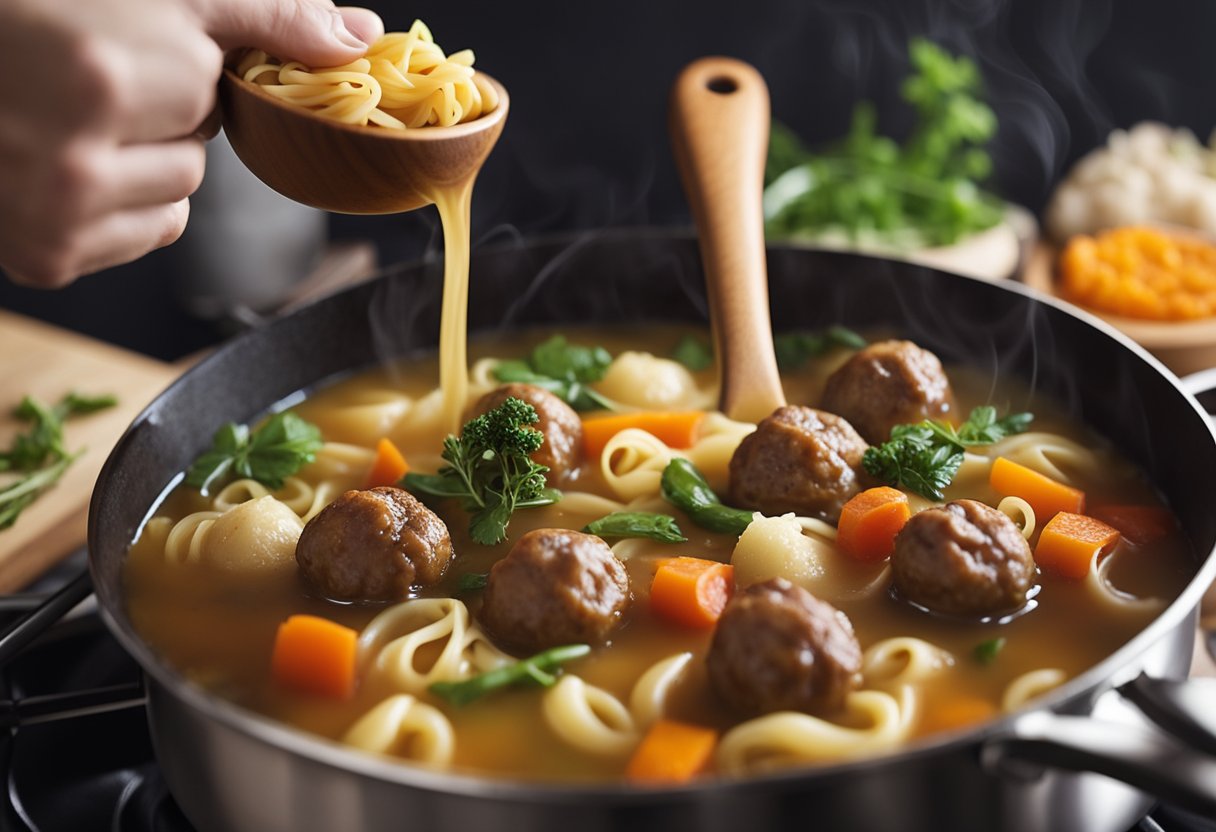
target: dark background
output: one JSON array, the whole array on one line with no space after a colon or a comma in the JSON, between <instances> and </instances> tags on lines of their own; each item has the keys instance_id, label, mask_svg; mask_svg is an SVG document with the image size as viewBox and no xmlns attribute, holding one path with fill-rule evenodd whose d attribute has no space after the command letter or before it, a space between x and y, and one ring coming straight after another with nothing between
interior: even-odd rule
<instances>
[{"instance_id":1,"label":"dark background","mask_svg":"<svg viewBox=\"0 0 1216 832\"><path fill-rule=\"evenodd\" d=\"M900 138L908 131L910 114L898 96L910 37L922 35L978 61L1001 128L991 150L995 167L991 189L1038 212L1072 160L1104 141L1110 130L1150 118L1190 127L1205 141L1216 122L1216 3L1199 0L984 0L852 2L848 0L773 0L682 2L667 0L617 0L611 3L526 1L471 4L369 0L392 29L404 29L421 16L447 51L474 47L478 66L502 80L512 94L512 109L503 137L479 179L473 210L475 246L512 237L628 225L688 225L687 211L671 159L665 117L668 87L683 64L703 55L723 53L755 64L769 83L774 115L815 145L842 135L855 101L867 97L878 104L881 131ZM0 279L0 306L41 317L159 357L176 358L222 337L224 325L191 317L175 299L175 274L183 265L171 249L51 292L24 289ZM416 259L437 250L434 209L393 217L329 217L331 238L374 240L382 264Z\"/></svg>"}]
</instances>

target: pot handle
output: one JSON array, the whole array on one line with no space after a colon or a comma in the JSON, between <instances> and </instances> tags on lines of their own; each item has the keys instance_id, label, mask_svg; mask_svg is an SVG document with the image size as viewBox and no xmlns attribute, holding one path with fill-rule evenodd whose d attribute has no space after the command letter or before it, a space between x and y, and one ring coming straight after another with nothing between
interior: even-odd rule
<instances>
[{"instance_id":1,"label":"pot handle","mask_svg":"<svg viewBox=\"0 0 1216 832\"><path fill-rule=\"evenodd\" d=\"M981 748L981 760L985 770L1007 776L1026 778L1045 768L1097 773L1113 778L1202 817L1216 817L1216 758L1211 753L1216 746L1216 720L1209 712L1216 693L1216 680L1203 678L1180 681L1153 678L1143 675L1117 690L1162 729L1083 716L1070 716L1036 710L1014 721L1008 734L987 740Z\"/></svg>"}]
</instances>

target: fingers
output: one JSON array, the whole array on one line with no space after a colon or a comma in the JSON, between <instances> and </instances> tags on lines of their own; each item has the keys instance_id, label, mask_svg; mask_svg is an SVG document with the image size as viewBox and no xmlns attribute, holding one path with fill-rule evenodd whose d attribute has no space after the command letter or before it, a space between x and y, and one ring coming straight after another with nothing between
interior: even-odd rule
<instances>
[{"instance_id":1,"label":"fingers","mask_svg":"<svg viewBox=\"0 0 1216 832\"><path fill-rule=\"evenodd\" d=\"M155 248L173 241L180 235L189 211L186 198L198 188L203 175L205 153L200 139L184 139L171 142L113 147L90 145L73 149L52 173L24 179L26 196L21 206L0 206L0 262L17 281L46 287L62 286L80 275L139 257Z\"/></svg>"},{"instance_id":2,"label":"fingers","mask_svg":"<svg viewBox=\"0 0 1216 832\"><path fill-rule=\"evenodd\" d=\"M364 43L371 44L384 35L384 23L378 14L369 9L358 7L339 7L338 10L342 17L348 30Z\"/></svg>"},{"instance_id":3,"label":"fingers","mask_svg":"<svg viewBox=\"0 0 1216 832\"><path fill-rule=\"evenodd\" d=\"M108 214L86 225L58 246L18 250L1 265L14 282L41 288L59 288L79 277L117 264L129 262L178 239L185 228L189 213L188 200L182 200L174 203L119 211Z\"/></svg>"},{"instance_id":4,"label":"fingers","mask_svg":"<svg viewBox=\"0 0 1216 832\"><path fill-rule=\"evenodd\" d=\"M205 165L205 151L201 140L192 138L169 142L118 147L96 189L98 202L93 208L93 213L98 214L124 209L145 207L179 202L195 192L201 183Z\"/></svg>"},{"instance_id":5,"label":"fingers","mask_svg":"<svg viewBox=\"0 0 1216 832\"><path fill-rule=\"evenodd\" d=\"M205 28L225 50L243 46L258 47L284 60L298 60L310 66L330 66L343 64L362 56L366 51L369 41L364 39L382 32L384 27L375 13L364 9L339 11L330 0L264 0L255 4L244 0L196 0Z\"/></svg>"}]
</instances>

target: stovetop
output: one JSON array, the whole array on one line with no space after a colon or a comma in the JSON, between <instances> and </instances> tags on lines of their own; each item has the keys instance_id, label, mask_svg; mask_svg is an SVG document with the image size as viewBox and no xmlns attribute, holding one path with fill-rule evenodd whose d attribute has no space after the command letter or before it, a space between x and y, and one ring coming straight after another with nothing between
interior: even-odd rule
<instances>
[{"instance_id":1,"label":"stovetop","mask_svg":"<svg viewBox=\"0 0 1216 832\"><path fill-rule=\"evenodd\" d=\"M166 786L155 758L144 713L141 671L107 630L89 599L43 632L0 669L0 687L3 691L0 713L8 732L0 737L0 768L7 788L0 804L0 830L19 832L87 832L106 829L115 832L190 832L194 829L178 808ZM50 595L84 570L85 556L81 551L21 596L0 597L0 620L6 620L6 634ZM1216 821L1185 815L1167 806L1159 806L1128 832L1216 832ZM0 635L0 652L6 637Z\"/></svg>"}]
</instances>

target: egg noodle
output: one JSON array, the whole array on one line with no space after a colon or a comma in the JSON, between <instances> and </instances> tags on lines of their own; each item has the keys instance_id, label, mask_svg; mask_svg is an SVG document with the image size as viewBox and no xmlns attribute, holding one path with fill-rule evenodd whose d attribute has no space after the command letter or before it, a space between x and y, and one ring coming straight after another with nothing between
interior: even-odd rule
<instances>
[{"instance_id":1,"label":"egg noodle","mask_svg":"<svg viewBox=\"0 0 1216 832\"><path fill-rule=\"evenodd\" d=\"M493 86L473 70L474 54L468 48L446 56L422 21L416 19L408 31L388 33L372 44L365 56L345 65L312 69L297 61L282 63L260 50L250 50L238 64L237 71L245 81L255 83L274 96L340 122L397 129L411 129L429 126L449 126L477 118L496 109L499 97Z\"/></svg>"}]
</instances>

